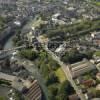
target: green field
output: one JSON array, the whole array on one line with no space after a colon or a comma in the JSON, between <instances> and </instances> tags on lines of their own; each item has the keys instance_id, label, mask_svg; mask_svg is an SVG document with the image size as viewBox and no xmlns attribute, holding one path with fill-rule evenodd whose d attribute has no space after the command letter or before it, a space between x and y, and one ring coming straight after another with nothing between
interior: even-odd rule
<instances>
[{"instance_id":1,"label":"green field","mask_svg":"<svg viewBox=\"0 0 100 100\"><path fill-rule=\"evenodd\" d=\"M100 0L91 0L93 4L97 5L95 6L100 6Z\"/></svg>"},{"instance_id":2,"label":"green field","mask_svg":"<svg viewBox=\"0 0 100 100\"><path fill-rule=\"evenodd\" d=\"M56 74L59 79L59 80L61 83L65 81L66 79L66 77L62 69L60 68L58 68L55 73L56 73Z\"/></svg>"},{"instance_id":3,"label":"green field","mask_svg":"<svg viewBox=\"0 0 100 100\"><path fill-rule=\"evenodd\" d=\"M95 55L100 57L100 51L97 51L96 50Z\"/></svg>"},{"instance_id":4,"label":"green field","mask_svg":"<svg viewBox=\"0 0 100 100\"><path fill-rule=\"evenodd\" d=\"M0 100L6 100L4 97L0 96Z\"/></svg>"}]
</instances>

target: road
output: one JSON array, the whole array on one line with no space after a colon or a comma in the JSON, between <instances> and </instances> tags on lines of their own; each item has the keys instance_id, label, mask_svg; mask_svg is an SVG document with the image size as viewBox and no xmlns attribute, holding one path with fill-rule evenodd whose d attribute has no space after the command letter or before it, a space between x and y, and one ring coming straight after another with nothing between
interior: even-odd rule
<instances>
[{"instance_id":1,"label":"road","mask_svg":"<svg viewBox=\"0 0 100 100\"><path fill-rule=\"evenodd\" d=\"M75 90L78 95L81 99L81 100L85 100L85 97L84 96L78 88L75 83L73 79L72 80L72 76L70 72L69 67L60 60L59 57L58 57L52 52L47 48L45 46L45 50L51 55L54 60L56 60L61 67L65 74L67 78Z\"/></svg>"},{"instance_id":2,"label":"road","mask_svg":"<svg viewBox=\"0 0 100 100\"><path fill-rule=\"evenodd\" d=\"M4 50L0 50L0 59L3 59L11 55L13 54L11 53L15 50L26 48L26 46L24 45L17 47Z\"/></svg>"},{"instance_id":3,"label":"road","mask_svg":"<svg viewBox=\"0 0 100 100\"><path fill-rule=\"evenodd\" d=\"M48 49L46 45L43 45L44 49L51 55L54 60L58 62L58 63L61 67L65 74L70 83L78 95L81 100L86 100L85 97L81 91L77 86L72 78L72 76L69 69L69 66L65 64L61 61L59 57L58 57L52 52Z\"/></svg>"},{"instance_id":4,"label":"road","mask_svg":"<svg viewBox=\"0 0 100 100\"><path fill-rule=\"evenodd\" d=\"M16 50L24 48L27 48L25 47L27 46L24 45L20 46L8 49L4 50L0 50L0 54L3 53Z\"/></svg>"},{"instance_id":5,"label":"road","mask_svg":"<svg viewBox=\"0 0 100 100\"><path fill-rule=\"evenodd\" d=\"M42 89L44 94L46 98L46 100L49 100L48 96L49 98L48 94L49 94L46 86L45 85L44 79L43 78L38 69L34 64L34 63L26 59L21 59L19 58L17 59L19 64L23 64L27 71L28 70L32 75L33 73L33 75L37 80Z\"/></svg>"}]
</instances>

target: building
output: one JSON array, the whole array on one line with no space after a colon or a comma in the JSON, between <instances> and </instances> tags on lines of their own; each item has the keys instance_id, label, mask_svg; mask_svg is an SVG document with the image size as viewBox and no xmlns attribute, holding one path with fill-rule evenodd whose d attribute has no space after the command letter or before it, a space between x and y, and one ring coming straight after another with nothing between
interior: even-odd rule
<instances>
[{"instance_id":1,"label":"building","mask_svg":"<svg viewBox=\"0 0 100 100\"><path fill-rule=\"evenodd\" d=\"M90 87L96 84L96 82L94 80L90 79L88 80L83 80L82 84L86 87Z\"/></svg>"},{"instance_id":2,"label":"building","mask_svg":"<svg viewBox=\"0 0 100 100\"><path fill-rule=\"evenodd\" d=\"M0 0L0 8L4 8L15 7L16 5L16 1L18 0Z\"/></svg>"},{"instance_id":3,"label":"building","mask_svg":"<svg viewBox=\"0 0 100 100\"><path fill-rule=\"evenodd\" d=\"M84 60L82 61L77 63L71 64L70 68L72 75L73 79L75 77L81 76L79 75L85 74L85 73L94 69L96 69L95 65L94 65L90 62L88 60Z\"/></svg>"},{"instance_id":4,"label":"building","mask_svg":"<svg viewBox=\"0 0 100 100\"><path fill-rule=\"evenodd\" d=\"M27 99L28 100L42 100L42 92L40 87L37 81L38 80L34 80L30 87L25 89L25 87L23 92L24 94Z\"/></svg>"},{"instance_id":5,"label":"building","mask_svg":"<svg viewBox=\"0 0 100 100\"><path fill-rule=\"evenodd\" d=\"M100 46L100 32L92 32L91 35L93 43L93 44L98 46L99 48Z\"/></svg>"},{"instance_id":6,"label":"building","mask_svg":"<svg viewBox=\"0 0 100 100\"><path fill-rule=\"evenodd\" d=\"M53 15L51 20L56 24L62 25L67 23L61 19L63 18L60 19L61 16L63 16L59 13L57 13Z\"/></svg>"},{"instance_id":7,"label":"building","mask_svg":"<svg viewBox=\"0 0 100 100\"><path fill-rule=\"evenodd\" d=\"M69 96L68 99L71 100L80 100L77 94L73 94ZM67 100L67 99L66 98L66 100Z\"/></svg>"},{"instance_id":8,"label":"building","mask_svg":"<svg viewBox=\"0 0 100 100\"><path fill-rule=\"evenodd\" d=\"M32 77L30 77L25 80L21 78L19 78L17 77L14 81L12 85L13 89L14 88L24 95L25 99L26 100L42 100L42 91L39 84L37 83L39 82Z\"/></svg>"},{"instance_id":9,"label":"building","mask_svg":"<svg viewBox=\"0 0 100 100\"><path fill-rule=\"evenodd\" d=\"M96 78L99 80L100 80L100 72L96 74Z\"/></svg>"},{"instance_id":10,"label":"building","mask_svg":"<svg viewBox=\"0 0 100 100\"><path fill-rule=\"evenodd\" d=\"M90 99L94 98L94 94L92 93L88 93L90 92L84 94L84 95L86 99L87 100L92 100Z\"/></svg>"},{"instance_id":11,"label":"building","mask_svg":"<svg viewBox=\"0 0 100 100\"><path fill-rule=\"evenodd\" d=\"M54 51L58 54L63 53L65 51L65 47L63 43L62 45L61 45Z\"/></svg>"},{"instance_id":12,"label":"building","mask_svg":"<svg viewBox=\"0 0 100 100\"><path fill-rule=\"evenodd\" d=\"M100 91L100 85L99 83L96 87L97 88L95 89Z\"/></svg>"}]
</instances>

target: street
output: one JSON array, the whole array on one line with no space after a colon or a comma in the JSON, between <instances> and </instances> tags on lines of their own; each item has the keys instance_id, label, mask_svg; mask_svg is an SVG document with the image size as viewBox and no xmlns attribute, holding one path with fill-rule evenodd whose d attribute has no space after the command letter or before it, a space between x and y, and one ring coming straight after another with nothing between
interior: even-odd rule
<instances>
[{"instance_id":1,"label":"street","mask_svg":"<svg viewBox=\"0 0 100 100\"><path fill-rule=\"evenodd\" d=\"M77 86L72 78L72 76L69 69L69 66L63 63L59 58L60 57L58 57L52 52L46 47L48 46L44 46L44 49L51 55L54 60L56 60L61 67L67 78L74 89L78 95L81 100L86 100L84 95L83 95L81 91Z\"/></svg>"}]
</instances>

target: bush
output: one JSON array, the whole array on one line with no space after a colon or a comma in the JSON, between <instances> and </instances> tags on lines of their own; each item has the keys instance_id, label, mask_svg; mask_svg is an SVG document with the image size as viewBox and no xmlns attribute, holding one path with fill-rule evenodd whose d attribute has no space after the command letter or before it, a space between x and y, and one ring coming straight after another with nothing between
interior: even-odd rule
<instances>
[{"instance_id":1,"label":"bush","mask_svg":"<svg viewBox=\"0 0 100 100\"><path fill-rule=\"evenodd\" d=\"M56 73L52 72L47 76L46 83L47 87L48 86L55 83L59 82L58 77L54 74Z\"/></svg>"},{"instance_id":2,"label":"bush","mask_svg":"<svg viewBox=\"0 0 100 100\"><path fill-rule=\"evenodd\" d=\"M25 50L21 50L19 53L20 56L26 58L30 60L35 60L38 56L38 54L36 52L31 50L32 49L29 49Z\"/></svg>"}]
</instances>

